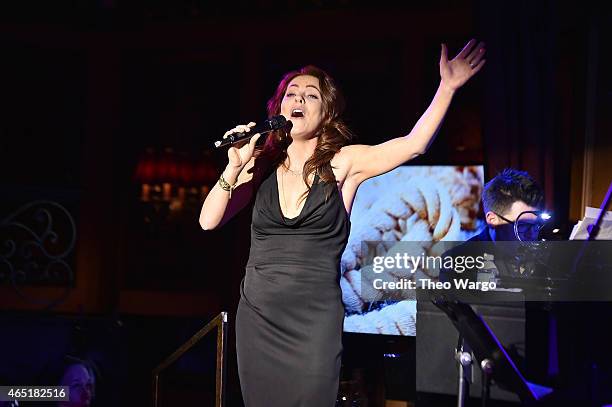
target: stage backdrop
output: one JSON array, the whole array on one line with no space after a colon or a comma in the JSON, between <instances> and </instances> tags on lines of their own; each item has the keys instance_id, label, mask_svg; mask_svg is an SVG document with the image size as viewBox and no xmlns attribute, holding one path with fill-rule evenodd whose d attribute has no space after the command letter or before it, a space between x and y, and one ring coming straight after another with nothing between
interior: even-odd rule
<instances>
[{"instance_id":1,"label":"stage backdrop","mask_svg":"<svg viewBox=\"0 0 612 407\"><path fill-rule=\"evenodd\" d=\"M463 241L480 232L485 224L480 214L480 202L483 186L483 166L402 166L392 171L364 182L359 188L351 213L351 232L341 263L341 284L346 313L344 331L349 332L416 336L416 300L367 302L360 294L362 279L360 268L366 261L362 244L375 245L374 250L367 250L383 257L399 241Z\"/></svg>"}]
</instances>

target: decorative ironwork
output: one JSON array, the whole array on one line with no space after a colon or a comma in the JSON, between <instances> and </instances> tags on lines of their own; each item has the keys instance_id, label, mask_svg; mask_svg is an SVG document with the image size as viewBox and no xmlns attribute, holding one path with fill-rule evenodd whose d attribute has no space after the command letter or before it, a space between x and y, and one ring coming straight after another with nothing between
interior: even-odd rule
<instances>
[{"instance_id":1,"label":"decorative ironwork","mask_svg":"<svg viewBox=\"0 0 612 407\"><path fill-rule=\"evenodd\" d=\"M26 301L51 309L65 299L74 283L74 274L70 262L70 257L75 246L76 236L76 226L73 218L66 208L56 202L48 201L35 201L24 205L0 222L0 284L11 284L19 295ZM61 286L66 288L58 298L41 300L27 296L21 288L25 286Z\"/></svg>"}]
</instances>

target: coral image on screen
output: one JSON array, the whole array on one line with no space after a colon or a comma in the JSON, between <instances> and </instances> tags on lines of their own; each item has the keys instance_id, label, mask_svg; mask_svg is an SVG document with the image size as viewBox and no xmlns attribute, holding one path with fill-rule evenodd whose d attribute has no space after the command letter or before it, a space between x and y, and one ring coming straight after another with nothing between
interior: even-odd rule
<instances>
[{"instance_id":1,"label":"coral image on screen","mask_svg":"<svg viewBox=\"0 0 612 407\"><path fill-rule=\"evenodd\" d=\"M483 166L402 166L392 171L364 182L359 188L351 212L351 232L341 262L341 285L345 311L344 332L412 336L416 336L416 299L396 301L366 301L361 295L361 267L365 262L362 244L375 244L374 252L380 257L393 249L393 245L401 241L433 242L442 241L464 241L479 233L484 226L484 220L479 217L484 179Z\"/></svg>"}]
</instances>

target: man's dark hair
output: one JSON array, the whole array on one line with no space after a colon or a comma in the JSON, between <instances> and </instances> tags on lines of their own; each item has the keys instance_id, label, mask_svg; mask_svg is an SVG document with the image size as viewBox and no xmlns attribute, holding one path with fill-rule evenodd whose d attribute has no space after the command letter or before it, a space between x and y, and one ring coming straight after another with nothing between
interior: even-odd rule
<instances>
[{"instance_id":1,"label":"man's dark hair","mask_svg":"<svg viewBox=\"0 0 612 407\"><path fill-rule=\"evenodd\" d=\"M541 188L527 172L513 169L505 169L484 185L483 198L484 211L492 211L502 215L509 211L513 203L517 201L522 201L526 204L536 208L540 208L543 202L543 192Z\"/></svg>"}]
</instances>

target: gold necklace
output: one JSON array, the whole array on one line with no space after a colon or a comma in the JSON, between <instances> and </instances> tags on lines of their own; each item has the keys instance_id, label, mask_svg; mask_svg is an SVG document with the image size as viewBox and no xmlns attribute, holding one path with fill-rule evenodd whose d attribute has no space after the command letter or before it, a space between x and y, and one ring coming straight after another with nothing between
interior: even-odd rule
<instances>
[{"instance_id":1,"label":"gold necklace","mask_svg":"<svg viewBox=\"0 0 612 407\"><path fill-rule=\"evenodd\" d=\"M288 209L285 192L284 189L284 171L281 175L281 189L283 197L283 201L285 205L286 210Z\"/></svg>"},{"instance_id":2,"label":"gold necklace","mask_svg":"<svg viewBox=\"0 0 612 407\"><path fill-rule=\"evenodd\" d=\"M283 162L283 168L284 168L289 172L290 172L295 175L301 175L303 174L303 170L301 171L296 171L289 168Z\"/></svg>"},{"instance_id":3,"label":"gold necklace","mask_svg":"<svg viewBox=\"0 0 612 407\"><path fill-rule=\"evenodd\" d=\"M283 197L283 201L286 209L289 209L287 204L285 191L284 190L284 177L285 173L283 172L281 175L281 192ZM301 209L300 212L297 216L301 213ZM288 219L292 219L294 218L290 218ZM283 215L284 217L284 214Z\"/></svg>"}]
</instances>

